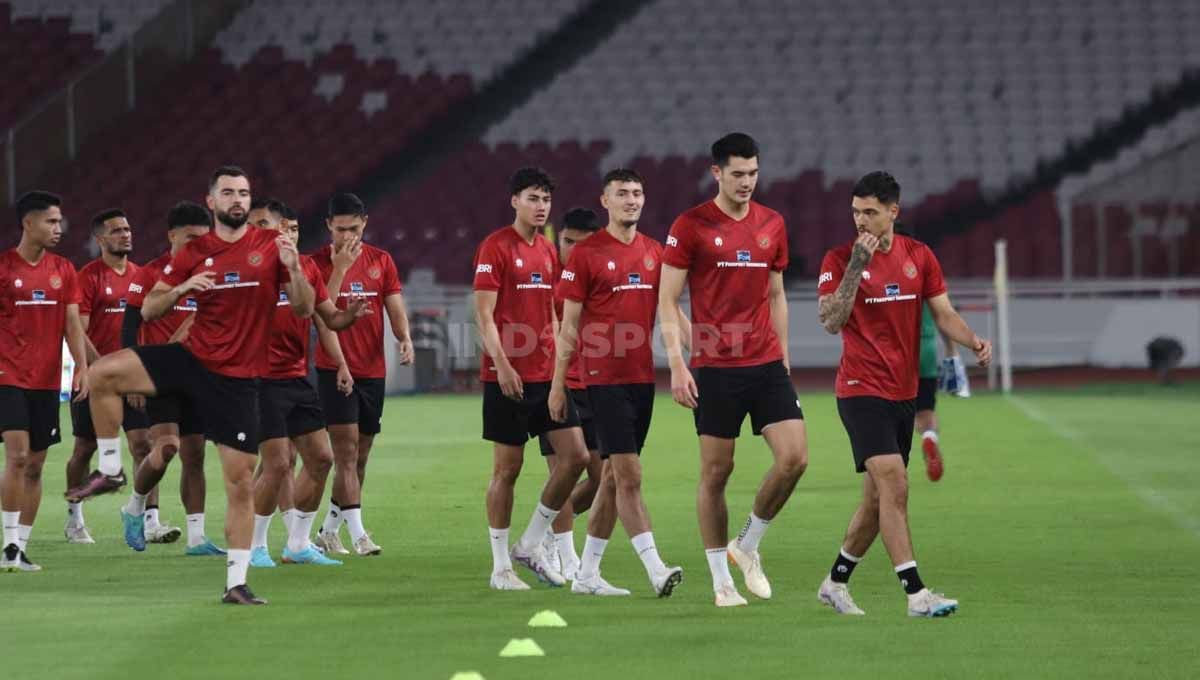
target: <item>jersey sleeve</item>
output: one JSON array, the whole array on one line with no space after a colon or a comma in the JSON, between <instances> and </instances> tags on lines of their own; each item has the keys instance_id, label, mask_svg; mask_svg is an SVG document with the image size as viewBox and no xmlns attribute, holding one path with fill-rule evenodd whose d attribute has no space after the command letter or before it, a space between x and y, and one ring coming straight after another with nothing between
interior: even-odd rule
<instances>
[{"instance_id":1,"label":"jersey sleeve","mask_svg":"<svg viewBox=\"0 0 1200 680\"><path fill-rule=\"evenodd\" d=\"M662 262L678 269L690 269L693 259L695 245L693 235L695 231L685 216L681 215L672 225L666 240L666 247L663 254Z\"/></svg>"},{"instance_id":2,"label":"jersey sleeve","mask_svg":"<svg viewBox=\"0 0 1200 680\"><path fill-rule=\"evenodd\" d=\"M77 273L73 265L68 262L65 266L63 273L66 304L76 304L81 306L80 314L83 314L82 307L83 304L81 286Z\"/></svg>"},{"instance_id":3,"label":"jersey sleeve","mask_svg":"<svg viewBox=\"0 0 1200 680\"><path fill-rule=\"evenodd\" d=\"M161 280L172 287L178 286L189 278L192 269L197 261L196 249L189 243L173 255L170 262L164 267Z\"/></svg>"},{"instance_id":4,"label":"jersey sleeve","mask_svg":"<svg viewBox=\"0 0 1200 680\"><path fill-rule=\"evenodd\" d=\"M383 264L382 281L382 295L385 297L396 294L402 293L403 289L394 260L390 254L384 253L382 257Z\"/></svg>"},{"instance_id":5,"label":"jersey sleeve","mask_svg":"<svg viewBox=\"0 0 1200 680\"><path fill-rule=\"evenodd\" d=\"M91 274L96 270L92 269L84 276L75 275L78 289L78 299L74 301L79 305L79 313L82 315L91 315L94 305L94 301L98 287L98 277ZM71 305L71 298L69 288L66 288L66 295L67 303ZM66 271L67 267L63 267L64 273L64 283L67 278Z\"/></svg>"},{"instance_id":6,"label":"jersey sleeve","mask_svg":"<svg viewBox=\"0 0 1200 680\"><path fill-rule=\"evenodd\" d=\"M830 250L825 255L821 265L818 284L818 295L825 295L833 294L840 285L846 269L846 264L837 254L836 250Z\"/></svg>"},{"instance_id":7,"label":"jersey sleeve","mask_svg":"<svg viewBox=\"0 0 1200 680\"><path fill-rule=\"evenodd\" d=\"M497 291L502 288L503 277L505 264L501 256L500 248L496 244L496 239L489 238L480 246L475 259L475 271L473 285L473 290L486 290Z\"/></svg>"},{"instance_id":8,"label":"jersey sleeve","mask_svg":"<svg viewBox=\"0 0 1200 680\"><path fill-rule=\"evenodd\" d=\"M779 227L774 256L770 264L772 271L783 272L787 267L789 263L789 248L786 225L781 217L779 220Z\"/></svg>"},{"instance_id":9,"label":"jersey sleeve","mask_svg":"<svg viewBox=\"0 0 1200 680\"><path fill-rule=\"evenodd\" d=\"M153 270L149 267L143 267L136 274L128 287L127 302L128 306L140 307L144 305L145 297L156 281L156 278L152 278Z\"/></svg>"},{"instance_id":10,"label":"jersey sleeve","mask_svg":"<svg viewBox=\"0 0 1200 680\"><path fill-rule=\"evenodd\" d=\"M315 304L320 304L329 299L328 289L322 275L320 270L313 260L308 259L304 261L305 266L304 270L306 277L314 290L314 298Z\"/></svg>"},{"instance_id":11,"label":"jersey sleeve","mask_svg":"<svg viewBox=\"0 0 1200 680\"><path fill-rule=\"evenodd\" d=\"M563 299L582 303L587 299L590 282L590 277L586 253L581 253L580 248L576 247L572 252L566 265L563 269L560 277L561 295Z\"/></svg>"},{"instance_id":12,"label":"jersey sleeve","mask_svg":"<svg viewBox=\"0 0 1200 680\"><path fill-rule=\"evenodd\" d=\"M924 253L925 265L922 269L924 273L922 295L923 299L929 299L946 293L947 289L940 264L933 252L928 247L924 247L923 251Z\"/></svg>"}]
</instances>

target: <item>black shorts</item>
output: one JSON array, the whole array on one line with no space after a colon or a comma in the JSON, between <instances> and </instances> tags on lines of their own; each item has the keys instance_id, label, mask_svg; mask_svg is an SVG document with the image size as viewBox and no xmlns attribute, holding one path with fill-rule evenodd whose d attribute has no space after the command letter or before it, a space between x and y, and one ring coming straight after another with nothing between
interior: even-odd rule
<instances>
[{"instance_id":1,"label":"black shorts","mask_svg":"<svg viewBox=\"0 0 1200 680\"><path fill-rule=\"evenodd\" d=\"M921 377L918 383L918 391L916 401L916 411L931 411L935 409L936 403L936 396L938 381L937 377L926 378Z\"/></svg>"},{"instance_id":2,"label":"black shorts","mask_svg":"<svg viewBox=\"0 0 1200 680\"><path fill-rule=\"evenodd\" d=\"M306 378L294 378L290 379L263 379L260 386L261 440L297 437L324 429L325 425L320 399L314 387Z\"/></svg>"},{"instance_id":3,"label":"black shorts","mask_svg":"<svg viewBox=\"0 0 1200 680\"><path fill-rule=\"evenodd\" d=\"M354 385L351 394L347 396L337 389L337 371L333 370L318 369L318 390L325 421L329 425L339 425L358 424L360 434L375 435L381 431L381 423L385 394L385 380L381 378L354 378Z\"/></svg>"},{"instance_id":4,"label":"black shorts","mask_svg":"<svg viewBox=\"0 0 1200 680\"><path fill-rule=\"evenodd\" d=\"M195 401L186 395L176 394L146 398L146 411L150 426L172 424L177 425L180 437L198 435L203 435L205 431L203 418Z\"/></svg>"},{"instance_id":5,"label":"black shorts","mask_svg":"<svg viewBox=\"0 0 1200 680\"><path fill-rule=\"evenodd\" d=\"M653 411L655 392L655 384L630 384L626 385L607 385L589 386L588 390L595 412L594 420L600 445L600 456L606 460L611 454L633 453L640 454L648 434Z\"/></svg>"},{"instance_id":6,"label":"black shorts","mask_svg":"<svg viewBox=\"0 0 1200 680\"><path fill-rule=\"evenodd\" d=\"M838 398L838 412L850 439L857 473L865 472L865 461L872 456L900 453L907 467L913 436L916 400L895 401L869 396Z\"/></svg>"},{"instance_id":7,"label":"black shorts","mask_svg":"<svg viewBox=\"0 0 1200 680\"><path fill-rule=\"evenodd\" d=\"M51 446L61 442L61 434L59 425L60 399L58 390L33 390L12 386L0 386L0 434L11 430L28 432L30 440L30 451L35 452L45 451Z\"/></svg>"},{"instance_id":8,"label":"black shorts","mask_svg":"<svg viewBox=\"0 0 1200 680\"><path fill-rule=\"evenodd\" d=\"M85 399L79 402L72 401L70 407L74 437L87 440L95 440L96 436L90 410L89 400ZM134 430L149 428L149 420L146 412L132 407L126 402L124 406L122 428L127 433Z\"/></svg>"},{"instance_id":9,"label":"black shorts","mask_svg":"<svg viewBox=\"0 0 1200 680\"><path fill-rule=\"evenodd\" d=\"M597 435L593 420L593 411L587 389L570 389L569 392L579 418L586 446L589 451L594 451L598 449ZM555 453L544 433L539 435L539 443L542 456L554 455Z\"/></svg>"},{"instance_id":10,"label":"black shorts","mask_svg":"<svg viewBox=\"0 0 1200 680\"><path fill-rule=\"evenodd\" d=\"M758 436L766 426L786 420L803 419L803 413L792 382L781 360L765 364L745 367L703 367L696 369L694 376L699 394L697 407L693 413L698 434L730 439L738 438L745 415L750 414L753 433Z\"/></svg>"},{"instance_id":11,"label":"black shorts","mask_svg":"<svg viewBox=\"0 0 1200 680\"><path fill-rule=\"evenodd\" d=\"M549 382L525 383L523 387L524 398L519 402L504 396L498 383L486 382L484 386L483 412L483 439L497 443L521 447L528 439L555 430L581 426L580 419L573 399L567 399L567 417L564 423L555 422L550 416L548 409Z\"/></svg>"},{"instance_id":12,"label":"black shorts","mask_svg":"<svg viewBox=\"0 0 1200 680\"><path fill-rule=\"evenodd\" d=\"M185 396L197 404L204 422L205 436L214 443L247 453L257 454L259 439L259 380L255 378L238 378L225 376L209 371L187 349L177 343L162 345L138 346L134 348L154 385L157 397L176 395Z\"/></svg>"}]
</instances>

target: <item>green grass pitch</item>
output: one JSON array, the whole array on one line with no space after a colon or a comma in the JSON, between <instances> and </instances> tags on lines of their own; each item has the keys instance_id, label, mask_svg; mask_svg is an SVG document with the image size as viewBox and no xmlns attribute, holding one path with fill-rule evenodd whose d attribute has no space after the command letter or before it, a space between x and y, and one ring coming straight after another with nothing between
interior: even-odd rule
<instances>
[{"instance_id":1,"label":"green grass pitch","mask_svg":"<svg viewBox=\"0 0 1200 680\"><path fill-rule=\"evenodd\" d=\"M598 599L538 586L530 593L497 593L486 588L490 566L483 498L490 471L490 446L478 438L480 398L457 396L392 399L370 464L363 518L385 552L380 558L349 558L341 568L290 567L251 571L251 585L272 603L263 609L219 606L225 573L221 559L182 557L182 542L134 554L120 539L118 508L125 494L89 501L85 513L97 546L67 546L61 532L65 511L61 496L68 443L53 448L46 469L46 494L28 552L46 568L41 574L0 574L0 664L12 678L403 678L445 679L471 669L490 679L539 677L586 678L1155 678L1200 676L1200 426L1200 386L1178 388L1124 387L939 399L947 474L937 485L926 481L918 457L912 467L911 516L917 557L926 583L962 601L959 614L944 620L911 620L881 543L877 542L850 584L867 617L839 617L817 603L814 592L831 564L860 489L831 393L802 394L810 435L810 467L789 504L772 525L761 548L775 596L742 609L716 610L695 519L696 443L689 414L661 395L645 456L645 492L661 554L685 569L685 580L672 599L657 601L620 527L603 562L607 580L635 591L631 598ZM729 492L731 532L741 525L770 456L761 440L745 436ZM523 528L546 473L535 445L530 445L518 492L513 534ZM216 456L210 453L208 529L220 545L224 499ZM532 637L547 652L544 658L498 658L509 639ZM164 482L163 517L181 526L175 466ZM559 612L568 628L530 629L527 620L544 608ZM284 543L283 524L276 519L270 541L275 555Z\"/></svg>"}]
</instances>

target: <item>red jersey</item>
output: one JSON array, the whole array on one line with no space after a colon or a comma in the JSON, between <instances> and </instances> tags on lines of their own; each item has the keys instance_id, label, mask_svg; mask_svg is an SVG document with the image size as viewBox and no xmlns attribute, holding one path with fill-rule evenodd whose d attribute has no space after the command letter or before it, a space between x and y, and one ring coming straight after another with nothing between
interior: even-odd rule
<instances>
[{"instance_id":1,"label":"red jersey","mask_svg":"<svg viewBox=\"0 0 1200 680\"><path fill-rule=\"evenodd\" d=\"M565 382L567 388L572 390L585 389L586 385L583 380L581 372L582 370L580 354L577 352L569 364ZM554 307L556 316L560 321L563 317L564 301L563 293L564 289L564 282L560 279L554 286Z\"/></svg>"},{"instance_id":2,"label":"red jersey","mask_svg":"<svg viewBox=\"0 0 1200 680\"><path fill-rule=\"evenodd\" d=\"M788 263L788 249L785 223L779 213L751 201L748 215L739 221L729 217L712 200L682 213L672 225L662 259L664 264L687 270L692 322L692 367L737 367L758 365L781 360L783 355L779 339L771 323L769 297L771 271L783 272Z\"/></svg>"},{"instance_id":3,"label":"red jersey","mask_svg":"<svg viewBox=\"0 0 1200 680\"><path fill-rule=\"evenodd\" d=\"M896 401L915 399L918 388L922 302L947 292L939 262L929 248L919 241L895 234L891 249L886 253L876 250L863 273L851 313L842 330L843 352L838 372L835 392L837 397L873 396ZM832 295L841 283L854 245L852 241L828 252L823 259L818 286L819 295Z\"/></svg>"},{"instance_id":4,"label":"red jersey","mask_svg":"<svg viewBox=\"0 0 1200 680\"><path fill-rule=\"evenodd\" d=\"M136 264L127 261L125 274L121 275L99 258L83 267L77 274L81 293L80 314L89 316L86 332L97 352L102 356L121 349L121 330L126 305L128 301L130 286L136 278L139 268Z\"/></svg>"},{"instance_id":5,"label":"red jersey","mask_svg":"<svg viewBox=\"0 0 1200 680\"><path fill-rule=\"evenodd\" d=\"M67 259L47 251L38 264L32 266L13 249L0 254L0 384L32 390L61 390L62 346L65 335L67 305L81 303L76 270Z\"/></svg>"},{"instance_id":6,"label":"red jersey","mask_svg":"<svg viewBox=\"0 0 1200 680\"><path fill-rule=\"evenodd\" d=\"M291 311L289 299L284 287L280 286L273 318L273 325L269 350L269 371L266 377L272 379L304 378L308 373L308 350L312 325L312 318L301 318ZM312 286L315 292L314 303L318 305L330 298L320 271L310 257L301 256L301 266L306 278Z\"/></svg>"},{"instance_id":7,"label":"red jersey","mask_svg":"<svg viewBox=\"0 0 1200 680\"><path fill-rule=\"evenodd\" d=\"M153 321L144 321L139 328L138 337L138 345L167 344L186 319L196 312L197 303L193 293L185 298L178 300L166 315ZM145 298L162 277L163 269L171 262L172 256L169 251L139 268L138 272L129 286L127 305L140 308L144 305Z\"/></svg>"},{"instance_id":8,"label":"red jersey","mask_svg":"<svg viewBox=\"0 0 1200 680\"><path fill-rule=\"evenodd\" d=\"M280 284L291 281L288 271L281 261L275 241L278 233L248 225L241 239L232 243L222 240L215 230L186 244L163 269L162 281L173 287L202 272L216 273L214 289L195 294L198 304L194 322L183 345L209 370L225 377L243 378L263 377L268 371L268 350L272 316Z\"/></svg>"},{"instance_id":9,"label":"red jersey","mask_svg":"<svg viewBox=\"0 0 1200 680\"><path fill-rule=\"evenodd\" d=\"M474 260L474 290L488 290L497 292L494 318L505 354L523 382L546 382L552 380L554 361L554 293L552 283L557 278L557 254L548 240L539 233L535 233L532 243L526 242L510 225L493 232L478 247ZM485 382L497 382L498 378L493 359L485 353L481 362L480 379Z\"/></svg>"},{"instance_id":10,"label":"red jersey","mask_svg":"<svg viewBox=\"0 0 1200 680\"><path fill-rule=\"evenodd\" d=\"M363 243L361 254L343 278L340 290L336 292L335 305L342 310L351 296L365 296L373 313L359 318L353 325L338 332L339 341L351 374L356 378L386 378L386 362L384 352L384 321L386 313L384 302L388 296L402 293L402 287L394 261L386 251ZM333 272L332 246L328 245L313 254L312 259L326 283ZM337 365L322 346L317 346L316 367L327 370L337 370Z\"/></svg>"},{"instance_id":11,"label":"red jersey","mask_svg":"<svg viewBox=\"0 0 1200 680\"><path fill-rule=\"evenodd\" d=\"M604 229L575 246L561 277L564 297L583 304L580 326L578 353L583 362L584 381L590 385L602 385L651 383L655 381L652 349L653 329L657 309L659 280L663 248L657 241L639 232L628 246Z\"/></svg>"}]
</instances>

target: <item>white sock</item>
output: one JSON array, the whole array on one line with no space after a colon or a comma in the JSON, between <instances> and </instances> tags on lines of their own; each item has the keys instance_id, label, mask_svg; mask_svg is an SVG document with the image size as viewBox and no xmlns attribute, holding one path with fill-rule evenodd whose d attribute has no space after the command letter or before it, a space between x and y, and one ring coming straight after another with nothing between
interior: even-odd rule
<instances>
[{"instance_id":1,"label":"white sock","mask_svg":"<svg viewBox=\"0 0 1200 680\"><path fill-rule=\"evenodd\" d=\"M3 541L4 547L18 543L19 537L19 523L20 511L1 511L3 527Z\"/></svg>"},{"instance_id":2,"label":"white sock","mask_svg":"<svg viewBox=\"0 0 1200 680\"><path fill-rule=\"evenodd\" d=\"M295 515L297 511L293 508L282 511L279 514L290 536L290 534Z\"/></svg>"},{"instance_id":3,"label":"white sock","mask_svg":"<svg viewBox=\"0 0 1200 680\"><path fill-rule=\"evenodd\" d=\"M18 525L18 546L21 551L26 551L29 539L32 529L32 525Z\"/></svg>"},{"instance_id":4,"label":"white sock","mask_svg":"<svg viewBox=\"0 0 1200 680\"><path fill-rule=\"evenodd\" d=\"M577 576L577 580L583 580L599 575L600 563L608 543L608 539L601 539L587 534L580 568Z\"/></svg>"},{"instance_id":5,"label":"white sock","mask_svg":"<svg viewBox=\"0 0 1200 680\"><path fill-rule=\"evenodd\" d=\"M666 570L666 566L659 555L657 550L652 532L648 531L635 536L631 540L632 544L638 556L641 560L649 576L653 577L658 574Z\"/></svg>"},{"instance_id":6,"label":"white sock","mask_svg":"<svg viewBox=\"0 0 1200 680\"><path fill-rule=\"evenodd\" d=\"M498 573L507 570L511 570L512 566L508 550L509 528L500 529L489 528L489 536L493 559L493 573Z\"/></svg>"},{"instance_id":7,"label":"white sock","mask_svg":"<svg viewBox=\"0 0 1200 680\"><path fill-rule=\"evenodd\" d=\"M926 431L922 433L922 439L931 439L934 443L938 443L938 434L936 430L930 430Z\"/></svg>"},{"instance_id":8,"label":"white sock","mask_svg":"<svg viewBox=\"0 0 1200 680\"><path fill-rule=\"evenodd\" d=\"M132 492L128 502L122 508L126 514L134 517L141 516L145 513L147 497L148 496Z\"/></svg>"},{"instance_id":9,"label":"white sock","mask_svg":"<svg viewBox=\"0 0 1200 680\"><path fill-rule=\"evenodd\" d=\"M269 528L270 523L273 515L266 515L266 516L254 514L254 526L251 550L260 547L266 548Z\"/></svg>"},{"instance_id":10,"label":"white sock","mask_svg":"<svg viewBox=\"0 0 1200 680\"><path fill-rule=\"evenodd\" d=\"M146 528L153 528L158 527L160 523L159 518L159 511L158 507L152 508L147 507L144 512L145 517L144 524Z\"/></svg>"},{"instance_id":11,"label":"white sock","mask_svg":"<svg viewBox=\"0 0 1200 680\"><path fill-rule=\"evenodd\" d=\"M100 472L106 475L113 476L118 475L121 471L121 440L119 436L111 439L101 438L96 440L99 456L99 468Z\"/></svg>"},{"instance_id":12,"label":"white sock","mask_svg":"<svg viewBox=\"0 0 1200 680\"><path fill-rule=\"evenodd\" d=\"M68 503L68 517L67 526L76 528L85 526L83 507L83 502L77 503Z\"/></svg>"},{"instance_id":13,"label":"white sock","mask_svg":"<svg viewBox=\"0 0 1200 680\"><path fill-rule=\"evenodd\" d=\"M770 521L760 518L751 512L738 538L738 547L744 551L749 552L754 552L758 550L759 544L769 525Z\"/></svg>"},{"instance_id":14,"label":"white sock","mask_svg":"<svg viewBox=\"0 0 1200 680\"><path fill-rule=\"evenodd\" d=\"M554 534L555 543L561 562L565 565L569 563L578 564L580 559L576 552L573 541L573 531L568 531L560 534Z\"/></svg>"},{"instance_id":15,"label":"white sock","mask_svg":"<svg viewBox=\"0 0 1200 680\"><path fill-rule=\"evenodd\" d=\"M351 540L356 542L366 534L362 521L361 514L361 508L345 509L342 514L350 535Z\"/></svg>"},{"instance_id":16,"label":"white sock","mask_svg":"<svg viewBox=\"0 0 1200 680\"><path fill-rule=\"evenodd\" d=\"M292 519L289 529L288 550L297 553L304 550L310 542L311 529L316 517L317 512L304 512L297 510L290 511Z\"/></svg>"},{"instance_id":17,"label":"white sock","mask_svg":"<svg viewBox=\"0 0 1200 680\"><path fill-rule=\"evenodd\" d=\"M237 586L246 584L247 573L249 565L251 551L243 549L228 549L227 562L227 580L226 591Z\"/></svg>"},{"instance_id":18,"label":"white sock","mask_svg":"<svg viewBox=\"0 0 1200 680\"><path fill-rule=\"evenodd\" d=\"M526 551L531 550L539 545L559 511L550 509L539 502L532 515L529 524L519 542L521 549Z\"/></svg>"},{"instance_id":19,"label":"white sock","mask_svg":"<svg viewBox=\"0 0 1200 680\"><path fill-rule=\"evenodd\" d=\"M206 541L205 532L205 513L186 514L186 520L188 540L188 547L194 547L202 544Z\"/></svg>"},{"instance_id":20,"label":"white sock","mask_svg":"<svg viewBox=\"0 0 1200 680\"><path fill-rule=\"evenodd\" d=\"M706 556L712 577L714 591L718 590L723 586L732 584L733 580L729 570L727 548L718 548L716 549L706 549Z\"/></svg>"},{"instance_id":21,"label":"white sock","mask_svg":"<svg viewBox=\"0 0 1200 680\"><path fill-rule=\"evenodd\" d=\"M342 519L341 507L331 501L328 512L322 526L321 531L326 534L337 533L341 525Z\"/></svg>"}]
</instances>

